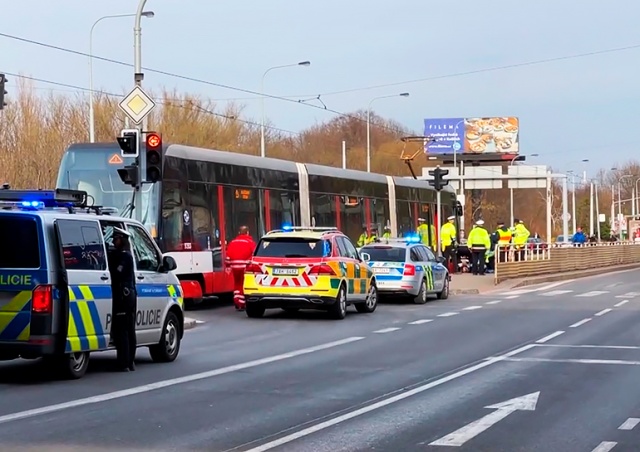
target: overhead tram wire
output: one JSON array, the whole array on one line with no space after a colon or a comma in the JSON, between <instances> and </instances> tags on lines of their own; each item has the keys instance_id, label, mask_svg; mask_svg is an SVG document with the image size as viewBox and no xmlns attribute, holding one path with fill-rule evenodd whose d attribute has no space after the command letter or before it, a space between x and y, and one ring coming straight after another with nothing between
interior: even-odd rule
<instances>
[{"instance_id":1,"label":"overhead tram wire","mask_svg":"<svg viewBox=\"0 0 640 452\"><path fill-rule=\"evenodd\" d=\"M210 115L240 122L249 125L258 127L260 124L256 122L242 119L232 116L212 111L191 102L185 106L185 99L168 99L168 101L159 101L153 100L156 104L176 107L184 109L194 109ZM66 83L53 81L36 77L22 75L5 71L5 74L13 77L26 79L33 81L72 89L74 93L80 91L88 92L93 91L88 88ZM288 130L272 126L265 125L268 129L292 135L300 136L301 133ZM102 94L110 97L123 98L123 95L119 94L111 93L100 90L93 90L94 93Z\"/></svg>"}]
</instances>

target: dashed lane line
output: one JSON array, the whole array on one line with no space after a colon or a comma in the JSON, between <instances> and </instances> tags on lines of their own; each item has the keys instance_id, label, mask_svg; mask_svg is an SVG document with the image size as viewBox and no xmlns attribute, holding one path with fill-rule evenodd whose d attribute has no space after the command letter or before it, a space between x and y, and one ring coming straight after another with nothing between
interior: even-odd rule
<instances>
[{"instance_id":1,"label":"dashed lane line","mask_svg":"<svg viewBox=\"0 0 640 452\"><path fill-rule=\"evenodd\" d=\"M617 429L622 430L631 430L637 426L640 422L640 418L629 418Z\"/></svg>"},{"instance_id":2,"label":"dashed lane line","mask_svg":"<svg viewBox=\"0 0 640 452\"><path fill-rule=\"evenodd\" d=\"M374 331L373 333L380 334L384 334L400 330L402 328L394 327L389 327L391 328L387 328Z\"/></svg>"},{"instance_id":3,"label":"dashed lane line","mask_svg":"<svg viewBox=\"0 0 640 452\"><path fill-rule=\"evenodd\" d=\"M606 309L603 309L603 310L595 314L595 316L599 316L598 317L606 314L612 311L611 307Z\"/></svg>"},{"instance_id":4,"label":"dashed lane line","mask_svg":"<svg viewBox=\"0 0 640 452\"><path fill-rule=\"evenodd\" d=\"M571 325L570 324L570 328L576 328L585 324L592 320L591 318L586 318L582 320Z\"/></svg>"},{"instance_id":5,"label":"dashed lane line","mask_svg":"<svg viewBox=\"0 0 640 452\"><path fill-rule=\"evenodd\" d=\"M505 299L514 299L519 298L519 295L509 295L511 296L506 296Z\"/></svg>"},{"instance_id":6,"label":"dashed lane line","mask_svg":"<svg viewBox=\"0 0 640 452\"><path fill-rule=\"evenodd\" d=\"M482 309L482 306L471 306L463 308L463 311L470 311L480 309Z\"/></svg>"},{"instance_id":7,"label":"dashed lane line","mask_svg":"<svg viewBox=\"0 0 640 452\"><path fill-rule=\"evenodd\" d=\"M613 306L616 307L620 307L628 303L630 301L628 300L623 300Z\"/></svg>"},{"instance_id":8,"label":"dashed lane line","mask_svg":"<svg viewBox=\"0 0 640 452\"><path fill-rule=\"evenodd\" d=\"M433 321L433 319L420 319L422 320L418 320L407 323L410 325L418 325L428 323Z\"/></svg>"},{"instance_id":9,"label":"dashed lane line","mask_svg":"<svg viewBox=\"0 0 640 452\"><path fill-rule=\"evenodd\" d=\"M536 341L537 344L540 344L548 342L548 341L557 337L565 333L564 331L557 331Z\"/></svg>"},{"instance_id":10,"label":"dashed lane line","mask_svg":"<svg viewBox=\"0 0 640 452\"><path fill-rule=\"evenodd\" d=\"M494 300L492 301L490 301L484 304L488 305L493 305L498 304L502 302L502 300Z\"/></svg>"},{"instance_id":11,"label":"dashed lane line","mask_svg":"<svg viewBox=\"0 0 640 452\"><path fill-rule=\"evenodd\" d=\"M445 313L437 315L437 317L449 317L454 316L459 314L459 312L449 312Z\"/></svg>"},{"instance_id":12,"label":"dashed lane line","mask_svg":"<svg viewBox=\"0 0 640 452\"><path fill-rule=\"evenodd\" d=\"M591 452L608 452L612 450L617 444L617 442L607 441L603 441Z\"/></svg>"}]
</instances>

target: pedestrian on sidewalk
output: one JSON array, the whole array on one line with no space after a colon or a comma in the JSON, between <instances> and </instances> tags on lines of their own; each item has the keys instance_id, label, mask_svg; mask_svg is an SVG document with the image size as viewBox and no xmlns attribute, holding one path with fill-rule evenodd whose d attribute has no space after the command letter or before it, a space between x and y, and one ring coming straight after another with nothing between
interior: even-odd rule
<instances>
[{"instance_id":1,"label":"pedestrian on sidewalk","mask_svg":"<svg viewBox=\"0 0 640 452\"><path fill-rule=\"evenodd\" d=\"M491 246L491 240L488 231L483 226L485 221L481 220L478 220L469 234L467 242L472 254L472 271L474 275L485 275L485 255L487 251Z\"/></svg>"},{"instance_id":2,"label":"pedestrian on sidewalk","mask_svg":"<svg viewBox=\"0 0 640 452\"><path fill-rule=\"evenodd\" d=\"M256 247L256 245L250 234L248 226L241 226L237 237L232 240L228 245L226 253L226 263L232 270L234 281L234 303L236 310L241 311L245 309L245 301L243 288L244 282L244 276L246 267L250 262Z\"/></svg>"}]
</instances>

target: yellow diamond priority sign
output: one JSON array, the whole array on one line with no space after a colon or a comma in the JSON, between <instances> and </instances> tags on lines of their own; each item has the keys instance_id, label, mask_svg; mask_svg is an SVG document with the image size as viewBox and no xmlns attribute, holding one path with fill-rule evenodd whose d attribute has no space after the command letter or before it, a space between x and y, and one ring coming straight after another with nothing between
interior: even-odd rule
<instances>
[{"instance_id":1,"label":"yellow diamond priority sign","mask_svg":"<svg viewBox=\"0 0 640 452\"><path fill-rule=\"evenodd\" d=\"M153 101L138 85L119 103L120 108L125 112L134 123L140 124L148 114L152 111L156 104Z\"/></svg>"}]
</instances>

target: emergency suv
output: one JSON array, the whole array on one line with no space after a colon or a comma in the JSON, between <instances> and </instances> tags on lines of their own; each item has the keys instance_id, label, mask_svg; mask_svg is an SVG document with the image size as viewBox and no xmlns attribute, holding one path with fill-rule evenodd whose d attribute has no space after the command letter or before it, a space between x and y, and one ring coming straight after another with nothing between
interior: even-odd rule
<instances>
[{"instance_id":1,"label":"emergency suv","mask_svg":"<svg viewBox=\"0 0 640 452\"><path fill-rule=\"evenodd\" d=\"M375 311L378 300L376 278L370 267L361 259L355 247L348 237L335 228L303 227L286 227L282 229L271 231L262 237L257 246L250 264L246 268L244 280L244 292L246 303L246 313L248 317L262 317L267 309L280 308L286 311L296 311L300 309L312 309L328 311L334 319L345 319L348 305L354 305L359 313L371 313Z\"/></svg>"},{"instance_id":2,"label":"emergency suv","mask_svg":"<svg viewBox=\"0 0 640 452\"><path fill-rule=\"evenodd\" d=\"M137 278L138 308L136 319L136 333L138 345L148 347L153 360L157 362L172 362L178 357L184 324L182 291L178 279L172 272L177 266L172 257L162 255L143 225L131 219L114 216L115 209L88 206L86 192L60 189L53 191L23 191L0 188L0 359L7 360L19 358L30 359L42 358L65 378L82 378L88 367L90 353L114 349L110 333L112 322L112 302L111 279L107 256L112 244L113 227L129 231Z\"/></svg>"},{"instance_id":3,"label":"emergency suv","mask_svg":"<svg viewBox=\"0 0 640 452\"><path fill-rule=\"evenodd\" d=\"M419 237L408 236L404 238L386 239L361 247L361 255L370 266L376 276L379 294L383 296L401 296L410 297L417 304L423 304L427 302L429 296L435 295L438 299L448 299L451 278L443 257L436 257L431 249L421 243Z\"/></svg>"}]
</instances>

